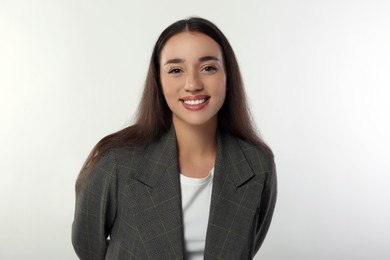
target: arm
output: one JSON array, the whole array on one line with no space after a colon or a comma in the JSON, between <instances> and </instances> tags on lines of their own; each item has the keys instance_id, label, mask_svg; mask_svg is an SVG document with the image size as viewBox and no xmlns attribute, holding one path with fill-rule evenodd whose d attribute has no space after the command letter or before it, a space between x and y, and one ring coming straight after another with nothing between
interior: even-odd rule
<instances>
[{"instance_id":1,"label":"arm","mask_svg":"<svg viewBox=\"0 0 390 260\"><path fill-rule=\"evenodd\" d=\"M276 202L277 194L277 183L275 165L273 158L271 158L269 166L269 171L266 180L266 185L264 188L262 195L260 209L259 217L257 226L255 242L254 249L254 254L256 254L263 242L270 226L275 206Z\"/></svg>"},{"instance_id":2,"label":"arm","mask_svg":"<svg viewBox=\"0 0 390 260\"><path fill-rule=\"evenodd\" d=\"M72 227L72 243L75 251L79 258L83 260L92 259L104 259L108 243L107 239L115 219L116 214L117 192L116 162L111 153L107 153L87 172L82 172L78 178L76 184L76 204L74 220Z\"/></svg>"}]
</instances>

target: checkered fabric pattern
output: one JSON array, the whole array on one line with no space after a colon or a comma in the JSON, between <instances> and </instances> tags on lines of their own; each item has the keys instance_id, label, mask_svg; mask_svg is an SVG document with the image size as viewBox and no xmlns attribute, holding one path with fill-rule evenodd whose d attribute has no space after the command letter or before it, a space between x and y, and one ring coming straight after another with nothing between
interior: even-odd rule
<instances>
[{"instance_id":1,"label":"checkered fabric pattern","mask_svg":"<svg viewBox=\"0 0 390 260\"><path fill-rule=\"evenodd\" d=\"M81 175L76 184L76 207L74 221L72 227L72 242L75 250L80 259L184 259L184 246L180 182L175 133L173 127L154 143L143 149L130 147L113 149L103 156L90 173ZM272 157L264 154L254 146L225 133L218 132L218 149L215 167L211 204L204 259L252 259L260 247L269 228L276 200L277 189L275 167Z\"/></svg>"}]
</instances>

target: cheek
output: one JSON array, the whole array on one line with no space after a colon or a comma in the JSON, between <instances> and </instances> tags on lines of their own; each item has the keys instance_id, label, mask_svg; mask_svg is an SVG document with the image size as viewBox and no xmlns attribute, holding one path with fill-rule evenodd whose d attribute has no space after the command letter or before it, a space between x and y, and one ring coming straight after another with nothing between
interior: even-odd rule
<instances>
[{"instance_id":1,"label":"cheek","mask_svg":"<svg viewBox=\"0 0 390 260\"><path fill-rule=\"evenodd\" d=\"M165 99L169 99L170 95L171 97L173 93L172 91L172 88L170 86L167 82L162 81L161 83L162 87L162 91L165 98Z\"/></svg>"},{"instance_id":2,"label":"cheek","mask_svg":"<svg viewBox=\"0 0 390 260\"><path fill-rule=\"evenodd\" d=\"M167 96L173 95L177 93L177 91L179 88L177 80L173 79L165 78L162 77L161 79L161 83L162 89L164 95Z\"/></svg>"},{"instance_id":3,"label":"cheek","mask_svg":"<svg viewBox=\"0 0 390 260\"><path fill-rule=\"evenodd\" d=\"M220 81L219 82L217 90L216 88L217 93L215 94L219 95L221 100L223 101L225 100L227 88L226 87L226 80L224 79Z\"/></svg>"}]
</instances>

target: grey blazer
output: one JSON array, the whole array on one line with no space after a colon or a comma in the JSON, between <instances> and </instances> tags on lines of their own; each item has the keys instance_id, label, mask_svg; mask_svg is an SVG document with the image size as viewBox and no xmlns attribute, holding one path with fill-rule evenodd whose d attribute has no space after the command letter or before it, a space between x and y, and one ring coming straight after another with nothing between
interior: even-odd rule
<instances>
[{"instance_id":1,"label":"grey blazer","mask_svg":"<svg viewBox=\"0 0 390 260\"><path fill-rule=\"evenodd\" d=\"M157 141L144 148L125 147L113 149L105 154L86 177L78 179L76 186L76 207L74 221L72 227L72 242L75 250L80 259L168 259L185 259L184 248L180 182L175 133L173 127ZM218 132L218 148L215 166L210 212L206 240L204 259L252 259L260 247L269 228L275 205L277 189L275 168L272 156L264 154L256 147L228 134Z\"/></svg>"}]
</instances>

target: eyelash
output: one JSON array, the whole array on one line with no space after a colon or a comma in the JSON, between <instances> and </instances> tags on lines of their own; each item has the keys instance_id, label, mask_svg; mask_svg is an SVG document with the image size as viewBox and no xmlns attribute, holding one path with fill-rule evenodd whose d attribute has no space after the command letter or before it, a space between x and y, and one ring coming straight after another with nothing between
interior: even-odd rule
<instances>
[{"instance_id":1,"label":"eyelash","mask_svg":"<svg viewBox=\"0 0 390 260\"><path fill-rule=\"evenodd\" d=\"M207 72L213 72L217 71L217 68L213 66L205 66L202 70L206 71ZM178 73L182 72L182 70L178 68L174 68L170 70L169 69L168 74L180 74Z\"/></svg>"},{"instance_id":2,"label":"eyelash","mask_svg":"<svg viewBox=\"0 0 390 260\"><path fill-rule=\"evenodd\" d=\"M170 70L167 72L170 74L177 74L181 72L182 70L178 68L174 68Z\"/></svg>"},{"instance_id":3,"label":"eyelash","mask_svg":"<svg viewBox=\"0 0 390 260\"><path fill-rule=\"evenodd\" d=\"M206 66L202 69L208 72L212 72L217 71L217 68L213 66ZM211 71L208 69L213 69Z\"/></svg>"}]
</instances>

